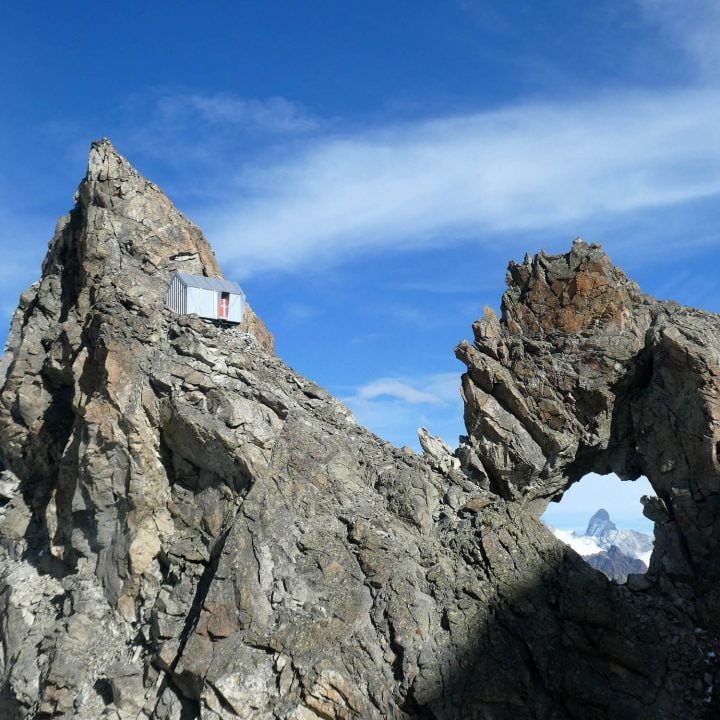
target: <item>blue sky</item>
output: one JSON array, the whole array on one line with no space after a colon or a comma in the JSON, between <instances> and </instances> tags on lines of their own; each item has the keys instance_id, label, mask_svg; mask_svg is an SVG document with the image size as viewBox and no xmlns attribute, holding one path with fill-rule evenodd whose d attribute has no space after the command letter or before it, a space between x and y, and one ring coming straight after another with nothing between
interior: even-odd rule
<instances>
[{"instance_id":1,"label":"blue sky","mask_svg":"<svg viewBox=\"0 0 720 720\"><path fill-rule=\"evenodd\" d=\"M709 0L625 0L521 2L450 0L431 2L224 2L86 3L73 3L5 3L0 13L0 247L0 318L5 328L20 291L34 280L56 217L67 211L82 173L90 140L104 135L206 232L226 272L242 283L253 305L274 332L280 356L348 402L361 422L396 443L416 446L415 428L422 423L454 444L462 428L458 383L461 367L451 352L486 304L498 307L507 261L530 251L566 251L575 235L602 244L614 260L653 295L719 311L718 275L720 166L719 5Z\"/></svg>"}]
</instances>

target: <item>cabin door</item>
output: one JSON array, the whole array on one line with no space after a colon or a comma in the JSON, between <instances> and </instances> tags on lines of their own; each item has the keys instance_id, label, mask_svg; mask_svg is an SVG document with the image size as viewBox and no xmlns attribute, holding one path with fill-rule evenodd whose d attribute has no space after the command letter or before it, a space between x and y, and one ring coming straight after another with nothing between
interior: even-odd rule
<instances>
[{"instance_id":1,"label":"cabin door","mask_svg":"<svg viewBox=\"0 0 720 720\"><path fill-rule=\"evenodd\" d=\"M227 319L229 314L229 308L230 294L226 292L222 292L220 295L219 304L219 311L218 316L223 319Z\"/></svg>"}]
</instances>

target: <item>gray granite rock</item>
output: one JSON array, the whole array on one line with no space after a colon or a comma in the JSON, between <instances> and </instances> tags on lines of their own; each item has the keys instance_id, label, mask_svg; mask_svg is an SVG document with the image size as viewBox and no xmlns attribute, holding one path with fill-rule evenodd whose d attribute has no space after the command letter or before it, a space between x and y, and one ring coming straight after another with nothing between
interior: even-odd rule
<instances>
[{"instance_id":1,"label":"gray granite rock","mask_svg":"<svg viewBox=\"0 0 720 720\"><path fill-rule=\"evenodd\" d=\"M429 457L398 449L357 425L346 407L273 356L271 338L258 319L231 330L165 310L163 292L173 269L217 275L220 269L203 234L104 140L93 144L74 210L58 224L38 283L24 294L14 317L0 394L0 461L3 469L0 519L1 718L265 718L304 720L335 718L483 718L487 720L714 717L716 617L718 318L644 297L599 249L578 243L567 256L538 256L512 266L501 320L489 313L474 326L475 342L457 349L469 368L463 380L468 435L454 457L428 437ZM546 504L589 470L648 475L662 501L648 500L647 508L667 510L656 530L656 552L646 581L614 585L556 540L537 519Z\"/></svg>"}]
</instances>

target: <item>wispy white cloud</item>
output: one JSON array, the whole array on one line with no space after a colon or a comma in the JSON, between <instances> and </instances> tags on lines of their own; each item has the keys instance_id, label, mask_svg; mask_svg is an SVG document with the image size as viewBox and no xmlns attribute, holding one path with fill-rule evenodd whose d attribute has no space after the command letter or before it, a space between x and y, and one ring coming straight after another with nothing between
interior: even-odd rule
<instances>
[{"instance_id":1,"label":"wispy white cloud","mask_svg":"<svg viewBox=\"0 0 720 720\"><path fill-rule=\"evenodd\" d=\"M717 39L720 35L720 4L715 0L637 0L646 20L658 26L677 44L684 49L695 64L696 69L716 81L716 73L720 68L720 44Z\"/></svg>"},{"instance_id":2,"label":"wispy white cloud","mask_svg":"<svg viewBox=\"0 0 720 720\"><path fill-rule=\"evenodd\" d=\"M166 122L173 121L193 122L198 120L212 125L216 124L231 125L239 129L256 128L271 132L284 132L307 131L317 128L320 124L318 118L311 116L302 105L281 97L273 97L266 99L243 98L229 93L173 92L166 92L160 94L157 99L157 109L161 119Z\"/></svg>"},{"instance_id":3,"label":"wispy white cloud","mask_svg":"<svg viewBox=\"0 0 720 720\"><path fill-rule=\"evenodd\" d=\"M564 103L529 104L498 111L454 116L317 139L285 159L263 166L244 166L237 177L237 199L223 208L213 207L201 220L211 239L238 275L266 269L290 269L321 262L332 263L365 251L443 246L486 234L572 225L578 230L592 218L688 201L720 193L720 90L700 89L657 94L629 92Z\"/></svg>"},{"instance_id":4,"label":"wispy white cloud","mask_svg":"<svg viewBox=\"0 0 720 720\"><path fill-rule=\"evenodd\" d=\"M460 385L459 373L439 373L417 377L390 377L375 379L353 390L352 394L345 394L341 399L352 411L359 423L366 426L379 435L399 445L408 444L418 448L417 438L413 435L413 429L422 425L429 428L432 433L441 435L453 446L457 444L457 438L462 430L462 404L459 391Z\"/></svg>"},{"instance_id":5,"label":"wispy white cloud","mask_svg":"<svg viewBox=\"0 0 720 720\"><path fill-rule=\"evenodd\" d=\"M447 403L458 394L458 378L456 374L449 373L430 377L413 383L393 378L385 378L374 380L360 387L354 397L353 401L375 400L379 398L395 398L411 404L426 404L439 405Z\"/></svg>"},{"instance_id":6,"label":"wispy white cloud","mask_svg":"<svg viewBox=\"0 0 720 720\"><path fill-rule=\"evenodd\" d=\"M203 206L208 207L212 201L225 196L226 187L240 163L262 156L261 165L277 154L283 154L286 142L293 147L319 132L327 132L333 121L312 114L302 104L283 97L251 98L228 92L209 92L170 87L160 87L131 94L119 108L114 124L103 130L129 158L143 158L153 166L156 180L162 180L165 172L163 188L175 196L200 198ZM64 132L73 136L81 147L80 153L85 153L86 135L68 127Z\"/></svg>"}]
</instances>

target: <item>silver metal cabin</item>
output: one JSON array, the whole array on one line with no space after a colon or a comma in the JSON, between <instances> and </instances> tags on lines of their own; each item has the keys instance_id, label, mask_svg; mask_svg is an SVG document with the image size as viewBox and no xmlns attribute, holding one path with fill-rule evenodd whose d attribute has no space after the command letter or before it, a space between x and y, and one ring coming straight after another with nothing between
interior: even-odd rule
<instances>
[{"instance_id":1,"label":"silver metal cabin","mask_svg":"<svg viewBox=\"0 0 720 720\"><path fill-rule=\"evenodd\" d=\"M176 271L173 276L166 293L165 300L166 306L178 314L196 314L200 317L234 323L240 323L243 317L245 302L245 295L238 285L223 278L212 278L184 273Z\"/></svg>"}]
</instances>

